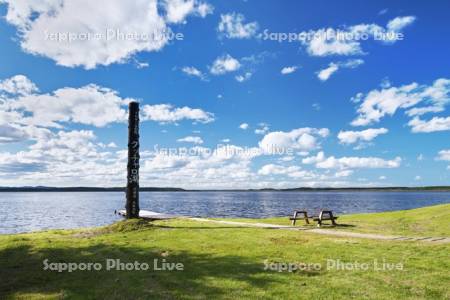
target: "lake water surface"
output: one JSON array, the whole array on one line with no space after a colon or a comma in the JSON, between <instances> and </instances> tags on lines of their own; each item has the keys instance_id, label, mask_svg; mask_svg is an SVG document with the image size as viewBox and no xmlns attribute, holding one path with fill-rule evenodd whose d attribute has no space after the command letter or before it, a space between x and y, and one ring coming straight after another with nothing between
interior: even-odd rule
<instances>
[{"instance_id":1,"label":"lake water surface","mask_svg":"<svg viewBox=\"0 0 450 300\"><path fill-rule=\"evenodd\" d=\"M408 209L444 203L450 203L450 192L140 192L140 208L152 211L190 216L215 217L239 217L258 218L290 215L294 209L301 208L314 212L322 208L328 208L339 214L386 211ZM114 214L114 210L123 208L125 204L125 194L120 192L0 192L0 234L25 232L50 229L89 227L109 224L121 219Z\"/></svg>"}]
</instances>

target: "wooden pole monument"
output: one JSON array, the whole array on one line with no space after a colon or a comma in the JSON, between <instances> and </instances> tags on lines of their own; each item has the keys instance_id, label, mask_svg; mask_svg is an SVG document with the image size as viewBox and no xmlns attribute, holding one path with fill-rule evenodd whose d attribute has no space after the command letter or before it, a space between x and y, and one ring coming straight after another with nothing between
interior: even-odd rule
<instances>
[{"instance_id":1,"label":"wooden pole monument","mask_svg":"<svg viewBox=\"0 0 450 300\"><path fill-rule=\"evenodd\" d=\"M139 161L140 157L139 152L139 103L134 101L129 103L129 113L128 136L128 153L127 176L126 199L126 219L135 218L139 218L139 166L140 168Z\"/></svg>"}]
</instances>

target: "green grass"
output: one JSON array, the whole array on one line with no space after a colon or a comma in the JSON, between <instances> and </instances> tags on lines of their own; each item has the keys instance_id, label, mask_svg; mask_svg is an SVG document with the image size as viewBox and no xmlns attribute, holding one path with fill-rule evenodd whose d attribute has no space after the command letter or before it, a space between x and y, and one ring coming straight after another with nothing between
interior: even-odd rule
<instances>
[{"instance_id":1,"label":"green grass","mask_svg":"<svg viewBox=\"0 0 450 300\"><path fill-rule=\"evenodd\" d=\"M0 236L0 299L335 299L450 299L450 257L450 245L410 242L381 241L331 237L300 231L248 228L238 228L231 226L197 222L179 219L152 223L136 220L124 221L99 229L63 230ZM154 259L183 263L185 271L78 271L70 273L60 273L43 270L43 260L47 258L51 262L99 262L103 264L106 258L119 259L124 262L146 262L152 264ZM359 222L355 230L360 226L368 229L381 223L385 228L395 228L396 217L407 218L408 231L417 227L431 235L441 235L446 232L437 227L426 226L418 211L414 211L390 213L382 217L360 215L346 221ZM264 260L273 263L319 263L324 267L318 271L311 270L292 272L280 272L264 270ZM326 269L327 259L370 264L369 270L344 270ZM402 263L405 270L385 271L375 271L372 266L375 259L393 263ZM424 208L424 213L433 213L450 208L447 206ZM442 224L448 228L449 219L442 219ZM413 213L416 217L410 220L404 215Z\"/></svg>"},{"instance_id":2,"label":"green grass","mask_svg":"<svg viewBox=\"0 0 450 300\"><path fill-rule=\"evenodd\" d=\"M338 222L341 226L333 227L338 230L366 233L375 233L389 235L398 235L428 237L450 237L450 204L442 204L433 206L409 210L378 213L372 213L348 215L339 216ZM253 222L286 225L292 224L287 217L282 217L278 218L256 219L226 219L229 220L255 223ZM307 226L303 220L297 220L297 226L311 228L315 228L316 223L312 222Z\"/></svg>"}]
</instances>

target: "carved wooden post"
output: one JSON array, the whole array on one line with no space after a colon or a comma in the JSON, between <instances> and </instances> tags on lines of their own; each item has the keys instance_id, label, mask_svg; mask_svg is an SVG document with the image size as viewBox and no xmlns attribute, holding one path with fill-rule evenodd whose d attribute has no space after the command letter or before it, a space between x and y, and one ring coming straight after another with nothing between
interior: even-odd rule
<instances>
[{"instance_id":1,"label":"carved wooden post","mask_svg":"<svg viewBox=\"0 0 450 300\"><path fill-rule=\"evenodd\" d=\"M139 161L140 157L139 152L139 103L135 102L130 102L129 107L129 116L128 139L128 153L127 176L126 205L126 218L139 218Z\"/></svg>"}]
</instances>

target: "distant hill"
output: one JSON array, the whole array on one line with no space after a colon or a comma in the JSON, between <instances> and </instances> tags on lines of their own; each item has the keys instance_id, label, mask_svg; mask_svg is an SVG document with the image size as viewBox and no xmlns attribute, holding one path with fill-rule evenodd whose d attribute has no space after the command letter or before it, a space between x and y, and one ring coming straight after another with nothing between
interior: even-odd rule
<instances>
[{"instance_id":1,"label":"distant hill","mask_svg":"<svg viewBox=\"0 0 450 300\"><path fill-rule=\"evenodd\" d=\"M328 187L320 188L315 188L303 187L284 189L273 189L269 188L261 189L233 189L225 190L221 189L201 190L194 190L196 189L189 190L180 188L168 187L141 187L139 191L146 192L180 192L223 191L255 192L268 192L272 191L289 192L303 192L320 191L324 192L339 191L397 191L450 191L450 186L427 186L423 187L373 187L365 188L357 187L335 188ZM24 187L0 187L0 192L120 192L125 191L125 187L66 187L26 186Z\"/></svg>"}]
</instances>

